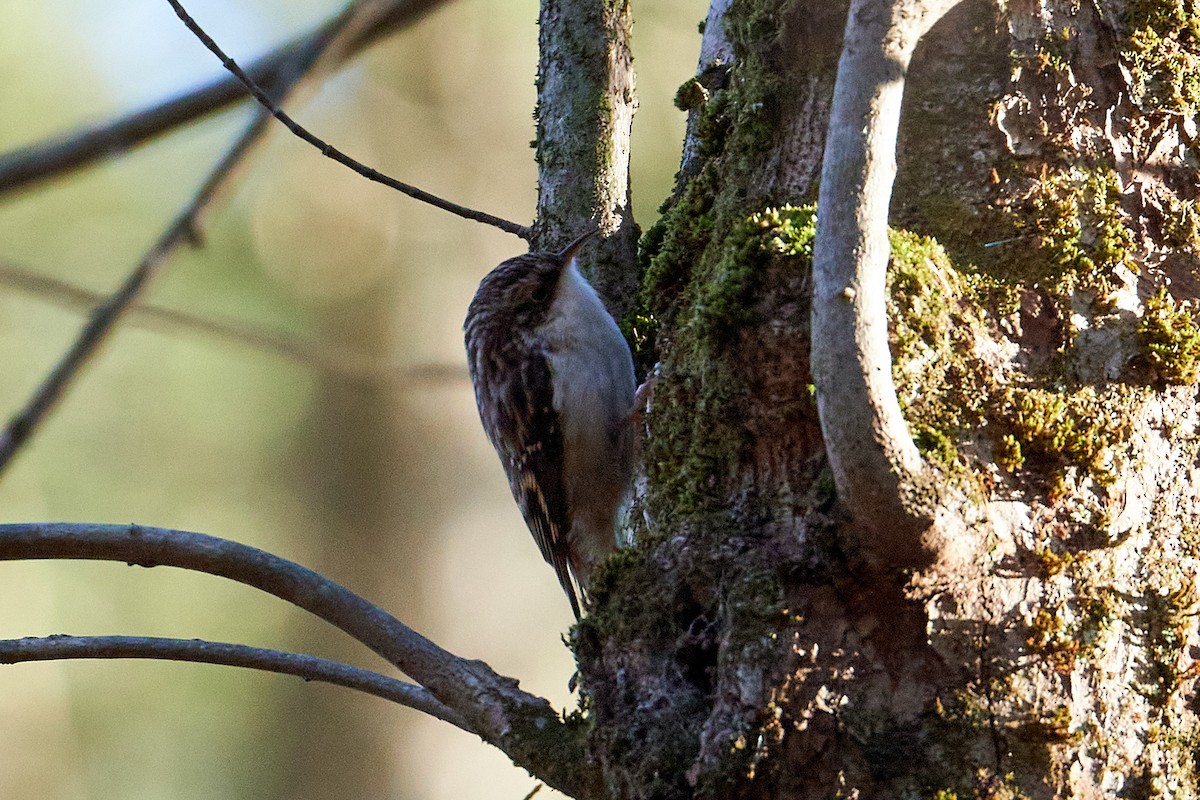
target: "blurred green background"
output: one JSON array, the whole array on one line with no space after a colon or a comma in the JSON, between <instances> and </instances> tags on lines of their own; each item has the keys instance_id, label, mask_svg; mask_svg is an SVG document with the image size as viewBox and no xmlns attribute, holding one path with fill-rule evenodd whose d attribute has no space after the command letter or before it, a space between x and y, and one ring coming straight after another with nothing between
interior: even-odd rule
<instances>
[{"instance_id":1,"label":"blurred green background","mask_svg":"<svg viewBox=\"0 0 1200 800\"><path fill-rule=\"evenodd\" d=\"M268 549L314 568L370 598L454 652L486 661L561 707L575 706L567 687L573 664L560 638L570 622L569 608L524 527L476 416L462 352L460 324L476 283L492 265L523 250L516 238L427 208L336 167L293 138L276 131L206 218L204 248L178 253L150 294L149 303L342 348L374 365L375 379L363 381L181 328L125 324L0 482L2 521L132 522L203 531ZM521 800L535 781L472 737L411 711L333 687L227 668L157 662L28 663L0 668L0 798L90 798L479 798ZM537 4L531 0L456 0L290 103L300 121L347 152L405 181L517 222L530 221L537 192L532 150ZM220 68L161 0L0 0L0 151L150 103L220 74ZM94 563L0 563L0 635L133 634L210 638L310 652L388 671L371 653L278 601L208 576ZM180 208L249 113L245 106L175 133L133 154L0 201L0 259L101 292L113 290ZM670 104L675 88L694 71L704 0L656 0L635 6L635 51L641 108L634 125L634 195L640 224L651 224L677 167L684 116ZM83 315L47 299L0 287L0 415L17 410L81 326ZM337 10L316 0L194 1L189 9L234 56L246 62Z\"/></svg>"}]
</instances>

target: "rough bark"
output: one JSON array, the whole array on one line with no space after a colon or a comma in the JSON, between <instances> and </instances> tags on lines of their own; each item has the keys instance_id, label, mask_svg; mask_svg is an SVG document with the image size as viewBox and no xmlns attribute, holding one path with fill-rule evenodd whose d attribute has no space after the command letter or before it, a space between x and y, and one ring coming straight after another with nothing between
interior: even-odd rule
<instances>
[{"instance_id":1,"label":"rough bark","mask_svg":"<svg viewBox=\"0 0 1200 800\"><path fill-rule=\"evenodd\" d=\"M587 247L580 255L584 272L618 320L629 308L637 289L635 265L638 230L632 216L629 175L630 141L633 115L637 107L630 44L632 21L628 0L542 0L539 21L539 50L537 128L536 146L539 169L539 193L532 248L556 251L590 227L601 230L600 244Z\"/></svg>"},{"instance_id":2,"label":"rough bark","mask_svg":"<svg viewBox=\"0 0 1200 800\"><path fill-rule=\"evenodd\" d=\"M676 98L691 114L679 183L662 220L645 236L641 319L655 343L641 358L662 364L646 438L647 489L636 511L639 545L615 558L595 581L596 608L575 633L595 755L614 797L1196 797L1193 708L1196 646L1195 389L1200 330L1181 300L1194 294L1197 245L1194 131L1197 30L1185 4L1097 3L962 3L925 36L908 66L891 221L886 321L899 412L938 490L921 496L947 559L891 582L866 569L873 560L826 458L807 355L815 197L847 4L766 0L713 4L699 73ZM881 222L878 206L856 224Z\"/></svg>"}]
</instances>

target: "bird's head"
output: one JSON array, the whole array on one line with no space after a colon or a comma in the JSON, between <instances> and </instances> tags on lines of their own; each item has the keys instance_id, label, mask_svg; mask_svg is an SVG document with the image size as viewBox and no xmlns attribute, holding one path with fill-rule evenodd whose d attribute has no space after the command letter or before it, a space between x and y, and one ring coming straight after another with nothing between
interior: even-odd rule
<instances>
[{"instance_id":1,"label":"bird's head","mask_svg":"<svg viewBox=\"0 0 1200 800\"><path fill-rule=\"evenodd\" d=\"M487 317L495 324L505 324L523 328L534 328L545 320L566 269L576 259L581 246L597 232L593 230L581 236L557 253L536 252L515 257L502 262L483 279L468 312L468 319Z\"/></svg>"}]
</instances>

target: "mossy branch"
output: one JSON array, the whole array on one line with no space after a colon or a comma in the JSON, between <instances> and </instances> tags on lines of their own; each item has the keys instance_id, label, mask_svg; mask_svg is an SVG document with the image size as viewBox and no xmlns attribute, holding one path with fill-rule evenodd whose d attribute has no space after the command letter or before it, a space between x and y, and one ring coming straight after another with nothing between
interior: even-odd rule
<instances>
[{"instance_id":1,"label":"mossy branch","mask_svg":"<svg viewBox=\"0 0 1200 800\"><path fill-rule=\"evenodd\" d=\"M863 555L878 567L910 566L926 560L919 536L928 523L904 498L925 468L900 409L892 376L886 309L886 273L889 259L888 210L896 170L895 158L905 74L919 38L960 0L854 0L850 8L838 70L822 168L814 258L812 330L812 367L822 431L839 495L854 517L872 535L862 541Z\"/></svg>"},{"instance_id":2,"label":"mossy branch","mask_svg":"<svg viewBox=\"0 0 1200 800\"><path fill-rule=\"evenodd\" d=\"M587 224L600 227L602 242L583 251L583 269L617 319L631 306L638 287L636 264L638 230L632 216L630 193L631 122L637 105L630 41L632 18L628 0L542 0L539 18L539 48L537 120L538 205L531 243L533 249L556 250L582 232Z\"/></svg>"}]
</instances>

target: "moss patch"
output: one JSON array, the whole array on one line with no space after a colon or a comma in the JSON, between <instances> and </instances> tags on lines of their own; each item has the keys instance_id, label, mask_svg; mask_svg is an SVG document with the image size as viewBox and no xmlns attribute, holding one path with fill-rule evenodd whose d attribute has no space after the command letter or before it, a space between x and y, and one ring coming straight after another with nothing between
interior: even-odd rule
<instances>
[{"instance_id":1,"label":"moss patch","mask_svg":"<svg viewBox=\"0 0 1200 800\"><path fill-rule=\"evenodd\" d=\"M1034 182L1022 201L1013 211L1013 222L1020 253L1006 252L1005 262L1010 268L1014 262L1022 265L1014 276L1031 285L1040 285L1056 297L1065 298L1078 291L1086 291L1101 299L1106 298L1113 289L1112 270L1118 266L1135 267L1131 254L1133 235L1126 223L1126 215L1120 204L1119 180L1112 170L1072 168L1044 174Z\"/></svg>"},{"instance_id":2,"label":"moss patch","mask_svg":"<svg viewBox=\"0 0 1200 800\"><path fill-rule=\"evenodd\" d=\"M715 343L728 342L743 328L756 323L755 294L759 291L770 260L774 258L801 258L806 266L800 269L811 270L812 246L816 227L814 206L796 207L789 206L753 214L734 227L723 243L720 257L707 279L702 283L692 306L695 314L691 323L697 336Z\"/></svg>"},{"instance_id":3,"label":"moss patch","mask_svg":"<svg viewBox=\"0 0 1200 800\"><path fill-rule=\"evenodd\" d=\"M953 268L944 249L934 239L892 229L889 234L892 256L888 277L888 311L893 359L893 374L899 400L918 448L929 458L946 468L958 462L957 441L966 430L983 424L990 398L997 390L982 361L974 355L976 340L985 324L976 310L985 298L995 296L1007 305L996 284L975 276L964 275Z\"/></svg>"},{"instance_id":4,"label":"moss patch","mask_svg":"<svg viewBox=\"0 0 1200 800\"><path fill-rule=\"evenodd\" d=\"M1193 117L1200 108L1200 5L1193 0L1130 0L1127 5L1127 38L1121 43L1122 55L1130 73L1133 98L1144 110L1164 111Z\"/></svg>"},{"instance_id":5,"label":"moss patch","mask_svg":"<svg viewBox=\"0 0 1200 800\"><path fill-rule=\"evenodd\" d=\"M1190 385L1195 383L1200 375L1200 330L1190 309L1175 303L1167 289L1163 287L1152 297L1146 301L1143 315L1139 321L1137 332L1145 351L1148 363L1160 381L1166 384Z\"/></svg>"},{"instance_id":6,"label":"moss patch","mask_svg":"<svg viewBox=\"0 0 1200 800\"><path fill-rule=\"evenodd\" d=\"M1145 388L1114 385L1101 389L1085 386L1073 391L1054 390L1032 387L1015 387L1007 390L993 416L997 425L1003 428L1014 448L1009 457L1008 468L1035 466L1054 469L1070 466L1078 468L1102 485L1111 484L1116 477L1114 470L1116 450L1127 443L1133 431L1133 414L1149 394Z\"/></svg>"},{"instance_id":7,"label":"moss patch","mask_svg":"<svg viewBox=\"0 0 1200 800\"><path fill-rule=\"evenodd\" d=\"M743 218L733 225L718 247L710 247L696 263L688 265L689 277L682 304L687 314L679 319L671 313L678 343L672 355L671 379L658 383L651 423L656 435L647 450L647 473L662 503L650 502L651 513L660 524L670 524L670 520L721 512L731 476L755 440L746 425L751 390L742 361L736 355L742 331L756 323L759 295L769 287L775 291L780 273L806 278L811 267L811 248L815 230L815 210L810 206L767 209ZM682 245L665 243L656 258L673 260L681 254ZM662 270L647 275L647 281L659 284L676 268L661 263ZM798 399L811 406L811 396ZM697 413L678 413L684 407Z\"/></svg>"},{"instance_id":8,"label":"moss patch","mask_svg":"<svg viewBox=\"0 0 1200 800\"><path fill-rule=\"evenodd\" d=\"M1061 481L1064 469L1073 468L1104 485L1112 482L1120 448L1128 442L1133 430L1132 416L1150 389L1119 384L1103 387L1065 385L1059 374L1023 375L1001 357L982 352L996 338L998 321L1016 313L1020 282L1008 283L984 274L959 272L936 240L893 229L888 305L895 383L903 411L919 449L936 464L962 474L969 465L960 452L960 443L984 436L990 451L982 453L1009 471L1034 470ZM1156 340L1163 357L1174 369L1200 369L1200 331L1176 310L1163 310ZM1065 274L1059 287L1064 301L1083 278ZM1074 268L1086 257L1075 247L1069 257ZM1092 268L1086 280L1101 280ZM1066 259L1065 248L1054 251Z\"/></svg>"}]
</instances>

